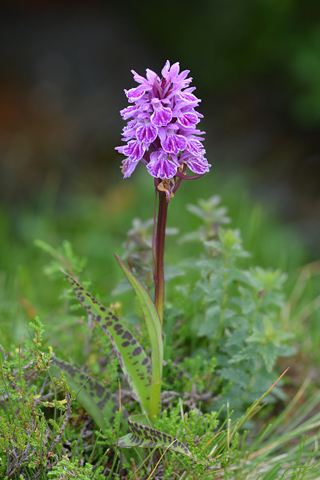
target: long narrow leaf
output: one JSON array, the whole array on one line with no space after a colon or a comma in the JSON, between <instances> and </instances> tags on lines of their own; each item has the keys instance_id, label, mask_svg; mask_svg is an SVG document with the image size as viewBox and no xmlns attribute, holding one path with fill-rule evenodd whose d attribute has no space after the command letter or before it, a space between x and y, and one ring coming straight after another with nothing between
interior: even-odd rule
<instances>
[{"instance_id":1,"label":"long narrow leaf","mask_svg":"<svg viewBox=\"0 0 320 480\"><path fill-rule=\"evenodd\" d=\"M141 306L144 317L150 340L152 352L151 356L152 372L151 376L152 380L151 395L149 413L151 418L159 413L158 412L160 397L162 376L163 356L163 344L161 328L161 323L157 309L149 294L149 293L138 279L124 263L116 253L115 256L121 268L134 290Z\"/></svg>"},{"instance_id":2,"label":"long narrow leaf","mask_svg":"<svg viewBox=\"0 0 320 480\"><path fill-rule=\"evenodd\" d=\"M140 447L151 447L168 448L179 453L185 454L191 458L192 456L187 446L170 435L155 429L145 424L146 422L142 423L143 420L142 415L136 415L129 417L128 422L131 432L132 432L118 439L118 446L123 448Z\"/></svg>"},{"instance_id":3,"label":"long narrow leaf","mask_svg":"<svg viewBox=\"0 0 320 480\"><path fill-rule=\"evenodd\" d=\"M119 398L117 394L112 394L103 386L97 381L67 362L54 356L51 360L50 365L50 371L54 377L60 378L60 372L63 372L69 387L77 393L77 400L80 404L90 415L101 429L104 430L108 423L114 423L115 414L119 409ZM126 433L128 429L128 424L126 420L128 417L128 412L122 405L121 408L120 431Z\"/></svg>"},{"instance_id":4,"label":"long narrow leaf","mask_svg":"<svg viewBox=\"0 0 320 480\"><path fill-rule=\"evenodd\" d=\"M101 304L88 292L84 288L81 284L65 272L63 272L71 285L82 305L89 315L98 322L102 329L110 338L112 342L119 360L120 365L130 386L134 398L142 404L144 408L148 409L151 392L151 363L144 350L124 323L108 309Z\"/></svg>"}]
</instances>

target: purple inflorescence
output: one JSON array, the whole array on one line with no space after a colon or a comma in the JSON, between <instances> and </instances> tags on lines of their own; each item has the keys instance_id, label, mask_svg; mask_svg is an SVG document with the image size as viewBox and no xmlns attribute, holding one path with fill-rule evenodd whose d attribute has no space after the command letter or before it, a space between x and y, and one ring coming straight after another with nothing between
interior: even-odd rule
<instances>
[{"instance_id":1,"label":"purple inflorescence","mask_svg":"<svg viewBox=\"0 0 320 480\"><path fill-rule=\"evenodd\" d=\"M120 112L123 119L127 120L131 118L123 129L122 137L126 144L115 148L127 157L122 163L122 171L125 178L130 176L140 161L146 165L149 172L153 177L161 179L172 179L178 171L183 172L186 166L195 173L200 175L209 171L210 166L204 156L205 152L202 144L204 132L195 127L203 116L195 110L201 101L193 93L196 87L189 87L193 78L187 78L188 70L180 72L179 62L172 65L167 61L162 71L162 78L147 68L145 78L132 71L134 79L140 85L125 92L129 102L133 104Z\"/></svg>"}]
</instances>

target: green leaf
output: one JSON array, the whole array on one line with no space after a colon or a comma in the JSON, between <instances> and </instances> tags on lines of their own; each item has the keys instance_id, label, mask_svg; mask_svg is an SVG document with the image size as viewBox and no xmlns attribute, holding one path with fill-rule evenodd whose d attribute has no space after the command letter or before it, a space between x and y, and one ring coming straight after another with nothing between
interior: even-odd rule
<instances>
[{"instance_id":1,"label":"green leaf","mask_svg":"<svg viewBox=\"0 0 320 480\"><path fill-rule=\"evenodd\" d=\"M212 240L203 242L206 246L210 247L219 251L221 250L221 242L220 242L216 240Z\"/></svg>"},{"instance_id":2,"label":"green leaf","mask_svg":"<svg viewBox=\"0 0 320 480\"><path fill-rule=\"evenodd\" d=\"M203 337L201 336L206 336L209 338L214 338L217 334L219 325L219 321L221 316L221 305L211 305L207 310L205 316L204 322L199 326L198 336Z\"/></svg>"},{"instance_id":3,"label":"green leaf","mask_svg":"<svg viewBox=\"0 0 320 480\"><path fill-rule=\"evenodd\" d=\"M276 346L272 343L270 343L262 347L262 354L265 365L268 372L271 372L277 358L277 350Z\"/></svg>"},{"instance_id":4,"label":"green leaf","mask_svg":"<svg viewBox=\"0 0 320 480\"><path fill-rule=\"evenodd\" d=\"M42 240L36 239L34 242L35 246L41 249L48 254L54 259L51 263L46 266L44 270L47 275L52 275L58 273L61 267L65 269L73 275L79 275L82 271L86 263L86 259L78 257L74 254L71 243L68 241L63 241L61 245L55 249L53 247Z\"/></svg>"},{"instance_id":5,"label":"green leaf","mask_svg":"<svg viewBox=\"0 0 320 480\"><path fill-rule=\"evenodd\" d=\"M178 243L185 243L195 241L201 241L201 239L199 237L199 233L198 231L195 231L185 234L179 238ZM194 264L193 265L194 267Z\"/></svg>"},{"instance_id":6,"label":"green leaf","mask_svg":"<svg viewBox=\"0 0 320 480\"><path fill-rule=\"evenodd\" d=\"M158 312L151 298L149 293L137 278L124 263L116 253L115 255L117 260L126 277L134 289L140 304L144 317L149 336L152 352L151 366L152 370L151 379L151 397L148 410L151 418L158 413L160 397L162 376L163 356L163 345L161 323Z\"/></svg>"},{"instance_id":7,"label":"green leaf","mask_svg":"<svg viewBox=\"0 0 320 480\"><path fill-rule=\"evenodd\" d=\"M264 324L264 332L266 337L269 338L273 338L274 336L274 326L272 321L269 317L265 316L263 320Z\"/></svg>"},{"instance_id":8,"label":"green leaf","mask_svg":"<svg viewBox=\"0 0 320 480\"><path fill-rule=\"evenodd\" d=\"M68 274L63 272L76 294L78 299L89 315L98 322L102 329L110 338L114 346L121 367L129 384L134 398L138 401L146 408L148 408L151 394L151 378L150 374L151 370L150 360L141 346L138 341L123 322L108 309L101 304L88 292L84 288L84 287Z\"/></svg>"},{"instance_id":9,"label":"green leaf","mask_svg":"<svg viewBox=\"0 0 320 480\"><path fill-rule=\"evenodd\" d=\"M232 357L228 361L229 364L232 364L240 362L244 360L249 360L255 357L257 352L257 348L256 345L250 344L252 345L242 349L237 353L234 353Z\"/></svg>"},{"instance_id":10,"label":"green leaf","mask_svg":"<svg viewBox=\"0 0 320 480\"><path fill-rule=\"evenodd\" d=\"M232 368L224 368L219 371L220 378L221 377L230 381L234 384L239 385L245 388L250 382L250 376L246 373L245 372L238 369Z\"/></svg>"},{"instance_id":11,"label":"green leaf","mask_svg":"<svg viewBox=\"0 0 320 480\"><path fill-rule=\"evenodd\" d=\"M278 472L282 469L282 464L275 464L272 469L267 472L263 477L262 480L275 480L279 478Z\"/></svg>"},{"instance_id":12,"label":"green leaf","mask_svg":"<svg viewBox=\"0 0 320 480\"><path fill-rule=\"evenodd\" d=\"M117 394L112 394L103 386L97 381L70 364L54 356L51 358L50 367L50 373L57 378L60 378L60 372L63 372L69 387L76 392L77 400L80 404L91 416L100 428L103 430L108 426L106 422L113 423L115 414L119 409L119 398ZM129 415L125 408L121 405L121 411L120 430L123 434L127 432L128 428L127 419Z\"/></svg>"},{"instance_id":13,"label":"green leaf","mask_svg":"<svg viewBox=\"0 0 320 480\"><path fill-rule=\"evenodd\" d=\"M235 345L240 345L247 339L248 335L248 328L247 326L243 326L235 329L235 330L228 338L225 343L226 347L232 346Z\"/></svg>"},{"instance_id":14,"label":"green leaf","mask_svg":"<svg viewBox=\"0 0 320 480\"><path fill-rule=\"evenodd\" d=\"M167 282L177 277L186 275L185 274L185 272L179 268L174 266L168 265L167 264L164 268L164 274L165 282Z\"/></svg>"},{"instance_id":15,"label":"green leaf","mask_svg":"<svg viewBox=\"0 0 320 480\"><path fill-rule=\"evenodd\" d=\"M172 436L154 429L147 424L143 415L135 415L128 418L129 427L132 433L119 438L118 446L123 448L140 447L152 447L167 448L179 453L185 454L191 458L192 456L187 446Z\"/></svg>"},{"instance_id":16,"label":"green leaf","mask_svg":"<svg viewBox=\"0 0 320 480\"><path fill-rule=\"evenodd\" d=\"M266 340L266 337L264 333L260 332L256 332L249 336L246 340L248 343L253 342L259 342L257 343L265 344Z\"/></svg>"}]
</instances>

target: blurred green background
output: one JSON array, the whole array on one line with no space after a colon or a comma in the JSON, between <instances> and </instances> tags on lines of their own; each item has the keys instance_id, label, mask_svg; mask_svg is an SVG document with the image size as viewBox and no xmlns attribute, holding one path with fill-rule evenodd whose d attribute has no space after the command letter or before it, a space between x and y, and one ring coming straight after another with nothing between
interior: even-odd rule
<instances>
[{"instance_id":1,"label":"blurred green background","mask_svg":"<svg viewBox=\"0 0 320 480\"><path fill-rule=\"evenodd\" d=\"M275 209L284 220L293 224L314 256L319 253L320 181L320 5L319 0L213 0L151 3L144 0L137 2L20 0L2 4L0 20L0 187L2 200L10 210L29 202L36 204L42 192L55 187L58 201L70 194L102 194L112 185L122 180L118 169L121 159L113 148L120 143L120 134L123 124L118 111L127 105L123 89L133 87L131 68L143 74L148 67L159 72L166 60L180 61L182 69L190 69L199 97L203 99L201 110L205 117L201 127L207 131L206 149L214 171L222 171L224 179L239 175L247 177L251 194Z\"/></svg>"},{"instance_id":2,"label":"blurred green background","mask_svg":"<svg viewBox=\"0 0 320 480\"><path fill-rule=\"evenodd\" d=\"M203 179L184 185L170 207L169 226L178 226L183 231L191 230L197 222L183 209L186 202L218 193L229 208L234 226L242 229L245 247L254 253L253 263L290 270L320 257L320 3L316 0L225 0L138 2L21 0L8 2L0 7L0 270L4 272L2 294L4 299L20 297L20 307L31 317L36 311L48 316L56 301L56 290L47 292L41 268L47 259L33 245L34 238L41 238L56 246L64 239L72 240L78 253L89 258L89 275L103 291L110 292L117 271L112 258L114 249L120 250L133 217L151 218L153 206L153 181L143 167L139 167L131 179L123 180L119 168L122 158L113 148L121 143L120 135L123 124L118 111L128 104L123 89L134 87L131 68L143 75L147 67L159 73L166 60L179 61L182 69L189 69L202 102L199 109L205 116L200 126L207 132L205 145L212 172ZM180 254L170 238L169 260Z\"/></svg>"}]
</instances>

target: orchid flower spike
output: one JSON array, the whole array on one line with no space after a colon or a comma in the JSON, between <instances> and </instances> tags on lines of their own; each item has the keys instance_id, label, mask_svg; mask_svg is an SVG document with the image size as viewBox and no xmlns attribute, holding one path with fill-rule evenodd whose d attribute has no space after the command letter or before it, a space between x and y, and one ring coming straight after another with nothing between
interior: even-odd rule
<instances>
[{"instance_id":1,"label":"orchid flower spike","mask_svg":"<svg viewBox=\"0 0 320 480\"><path fill-rule=\"evenodd\" d=\"M203 115L195 110L201 101L193 93L196 87L188 87L193 79L187 77L190 71L186 70L179 73L180 69L179 62L172 65L167 61L162 71L162 79L153 71L146 69L146 78L132 71L134 80L140 85L136 87L125 91L128 101L133 104L119 112L123 119L129 121L123 129L122 136L125 144L115 148L127 157L122 163L122 172L125 178L130 177L139 162L145 164L150 174L161 181L173 179L177 173L181 177L181 172L185 170L186 166L194 173L201 175L209 171L210 165L204 156L205 150L202 144L204 132L196 127Z\"/></svg>"}]
</instances>

